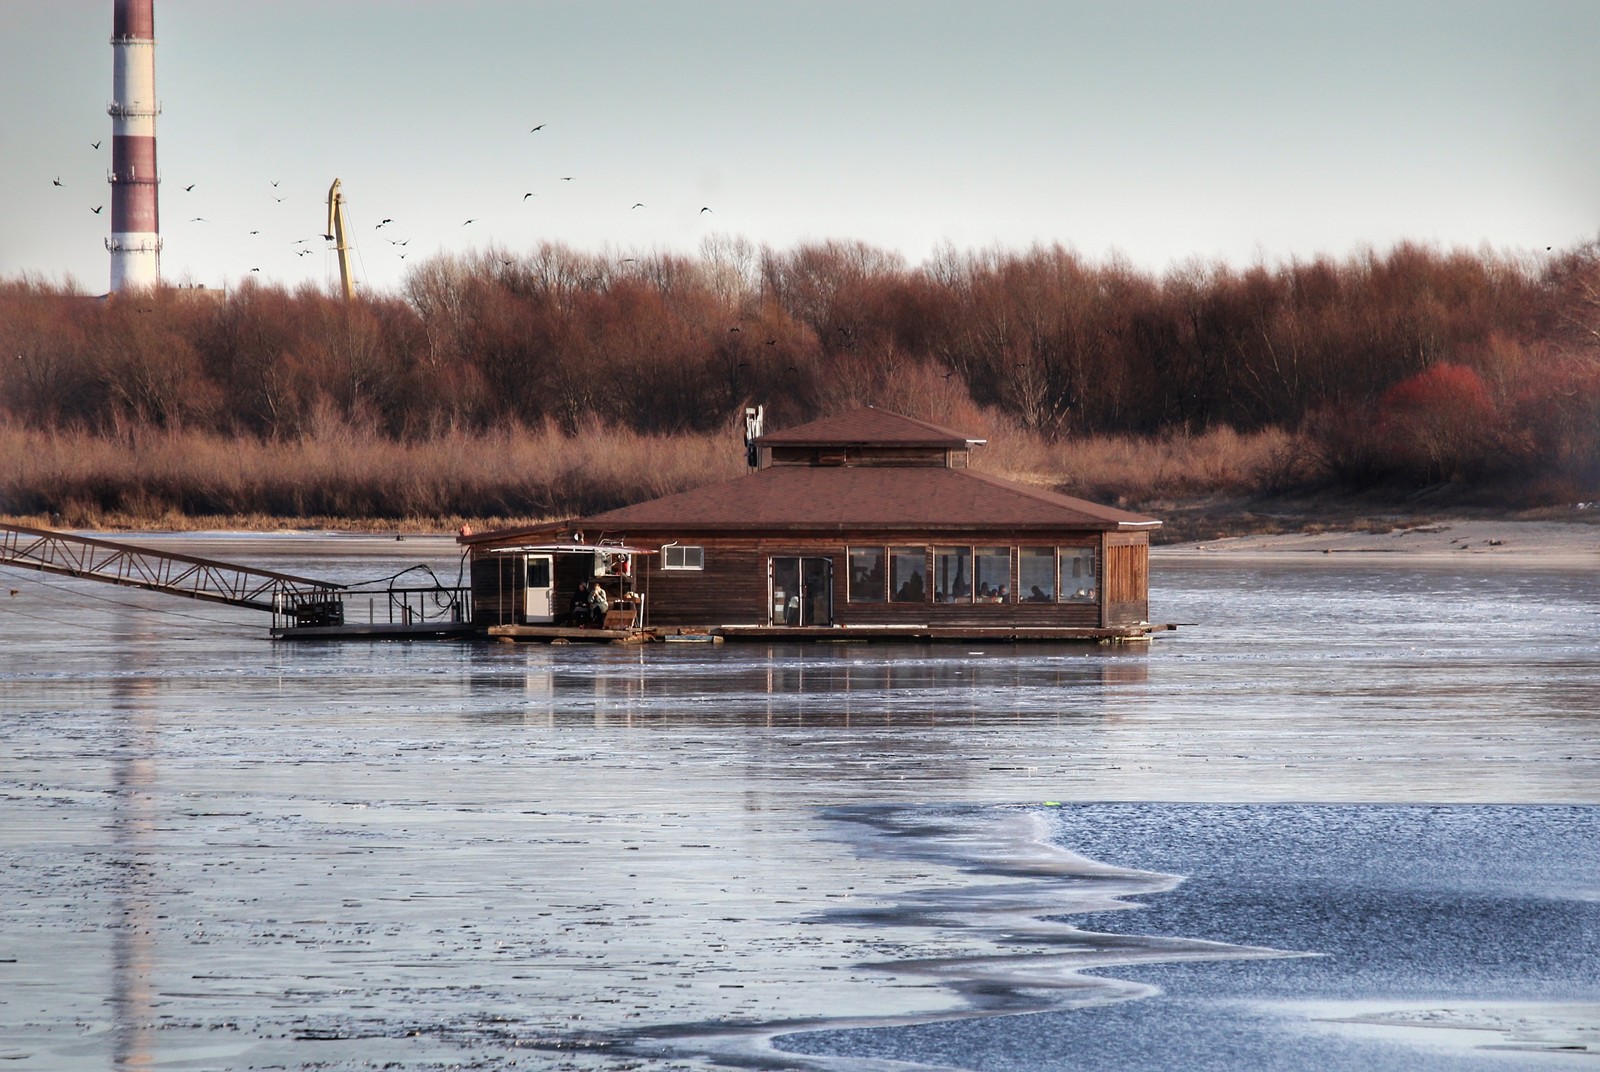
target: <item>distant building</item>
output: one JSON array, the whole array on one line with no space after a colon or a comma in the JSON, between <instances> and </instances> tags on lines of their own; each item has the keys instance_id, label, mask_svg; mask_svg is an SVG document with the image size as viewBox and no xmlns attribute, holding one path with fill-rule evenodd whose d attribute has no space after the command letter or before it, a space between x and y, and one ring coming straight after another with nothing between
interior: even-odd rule
<instances>
[{"instance_id":1,"label":"distant building","mask_svg":"<svg viewBox=\"0 0 1600 1072\"><path fill-rule=\"evenodd\" d=\"M472 560L474 624L495 634L536 638L558 629L580 581L604 587L611 605L639 609L632 624L658 635L701 632L727 637L1133 639L1165 627L1148 623L1149 538L1157 520L973 471L966 466L970 452L984 442L893 412L867 408L758 437L751 443L755 471L746 476L598 514L530 528L461 536Z\"/></svg>"}]
</instances>

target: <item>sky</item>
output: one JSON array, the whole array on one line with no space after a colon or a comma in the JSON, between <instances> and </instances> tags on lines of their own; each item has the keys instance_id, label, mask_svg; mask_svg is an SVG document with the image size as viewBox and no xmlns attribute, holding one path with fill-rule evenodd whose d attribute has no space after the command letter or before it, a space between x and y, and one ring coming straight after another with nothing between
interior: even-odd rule
<instances>
[{"instance_id":1,"label":"sky","mask_svg":"<svg viewBox=\"0 0 1600 1072\"><path fill-rule=\"evenodd\" d=\"M938 250L1020 249L1057 242L1095 261L1118 257L1156 274L1197 261L1247 265L1385 249L1401 241L1523 254L1571 248L1600 232L1600 2L1588 0L653 0L155 0L163 281L231 288L246 279L333 288L338 268L324 241L327 188L341 178L354 237L357 283L370 292L401 293L406 271L432 255L530 251L549 241L590 253L695 255L710 235L782 249L829 240L860 241L921 264ZM109 194L112 0L0 0L0 280L25 275L103 293L108 283Z\"/></svg>"}]
</instances>

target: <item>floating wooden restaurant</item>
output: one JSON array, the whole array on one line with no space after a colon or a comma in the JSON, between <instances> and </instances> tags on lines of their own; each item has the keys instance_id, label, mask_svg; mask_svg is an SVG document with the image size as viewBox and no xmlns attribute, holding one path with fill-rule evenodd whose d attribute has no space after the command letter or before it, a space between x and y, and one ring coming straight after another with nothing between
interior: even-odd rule
<instances>
[{"instance_id":1,"label":"floating wooden restaurant","mask_svg":"<svg viewBox=\"0 0 1600 1072\"><path fill-rule=\"evenodd\" d=\"M459 537L471 560L471 623L492 636L515 639L886 639L1139 640L1168 627L1148 622L1149 540L1160 521L971 470L968 457L985 441L888 411L866 408L763 435L760 411L748 411L746 444L752 472L743 477L581 518Z\"/></svg>"}]
</instances>

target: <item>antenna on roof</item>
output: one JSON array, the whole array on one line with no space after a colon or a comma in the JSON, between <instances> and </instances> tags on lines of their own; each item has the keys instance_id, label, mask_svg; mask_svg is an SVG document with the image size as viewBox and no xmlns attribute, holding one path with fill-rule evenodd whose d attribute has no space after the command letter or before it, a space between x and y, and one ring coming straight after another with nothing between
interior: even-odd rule
<instances>
[{"instance_id":1,"label":"antenna on roof","mask_svg":"<svg viewBox=\"0 0 1600 1072\"><path fill-rule=\"evenodd\" d=\"M754 442L763 434L764 412L764 406L748 407L744 410L745 429L745 446L748 465L752 468L759 468L759 452Z\"/></svg>"}]
</instances>

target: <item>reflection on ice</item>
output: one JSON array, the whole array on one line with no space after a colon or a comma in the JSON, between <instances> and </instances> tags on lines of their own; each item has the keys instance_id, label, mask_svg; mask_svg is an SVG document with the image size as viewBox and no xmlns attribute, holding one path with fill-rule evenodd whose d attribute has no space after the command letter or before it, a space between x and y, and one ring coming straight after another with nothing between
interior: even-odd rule
<instances>
[{"instance_id":1,"label":"reflection on ice","mask_svg":"<svg viewBox=\"0 0 1600 1072\"><path fill-rule=\"evenodd\" d=\"M1317 863L1305 839L1248 823L1294 802L1463 802L1428 818L1441 831L1509 801L1482 834L1429 843L1468 887L1473 941L1491 938L1497 985L1513 992L1573 974L1594 873L1550 862L1594 842L1579 814L1600 786L1600 576L1526 571L1499 585L1438 572L1200 568L1156 577L1159 617L1201 623L1137 649L902 645L535 647L462 643L273 645L254 615L58 578L0 604L0 1061L27 1072L189 1064L203 1067L682 1066L685 1051L723 1051L707 1033L734 1032L744 1047L780 1031L850 1022L920 1024L828 1042L860 1063L880 1044L897 1059L1034 1072L1056 1059L1035 1046L1006 1064L1004 1045L1026 1030L1088 1044L1091 1007L1130 1040L1193 1027L1173 995L1311 976L1345 960L1324 954L1349 927L1318 930ZM1220 887L1204 860L1129 857L1097 836L1139 833L1150 852L1182 847L1177 818L1201 816L1298 886L1249 902L1259 912L1231 930L1196 902ZM1415 883L1346 903L1342 919L1382 918L1393 933L1399 905L1426 904ZM1518 845L1542 846L1540 870L1493 875ZM1534 887L1544 899L1506 927L1493 913ZM1454 915L1417 913L1417 936L1442 933ZM353 556L337 565L352 576L380 575L385 567ZM274 568L321 575L321 563L285 554ZM1127 812L1061 832L1109 800ZM1341 805L1317 815L1325 830L1362 811ZM1036 1007L1040 1018L991 1015Z\"/></svg>"}]
</instances>

